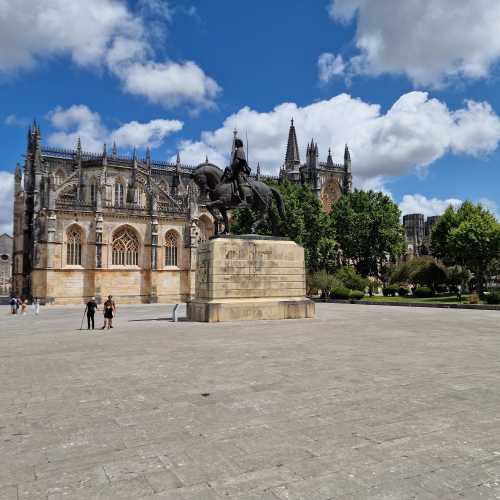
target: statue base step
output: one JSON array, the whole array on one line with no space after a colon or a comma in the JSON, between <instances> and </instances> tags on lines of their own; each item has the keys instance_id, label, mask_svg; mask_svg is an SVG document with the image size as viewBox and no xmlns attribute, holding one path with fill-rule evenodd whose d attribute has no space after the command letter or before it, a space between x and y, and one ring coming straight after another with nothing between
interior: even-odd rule
<instances>
[{"instance_id":1,"label":"statue base step","mask_svg":"<svg viewBox=\"0 0 500 500\"><path fill-rule=\"evenodd\" d=\"M258 320L278 320L291 319L314 318L315 314L315 303L307 298L301 298L293 299L289 298L277 299L265 299L244 299L217 301L198 300L196 299L189 301L187 305L187 316L190 321L205 322L243 321Z\"/></svg>"},{"instance_id":2,"label":"statue base step","mask_svg":"<svg viewBox=\"0 0 500 500\"><path fill-rule=\"evenodd\" d=\"M187 318L192 321L211 322L269 319L290 319L313 318L315 314L315 303L305 297L304 249L289 239L249 235L239 236L235 235L211 239L199 246L196 275L195 296L187 305Z\"/></svg>"}]
</instances>

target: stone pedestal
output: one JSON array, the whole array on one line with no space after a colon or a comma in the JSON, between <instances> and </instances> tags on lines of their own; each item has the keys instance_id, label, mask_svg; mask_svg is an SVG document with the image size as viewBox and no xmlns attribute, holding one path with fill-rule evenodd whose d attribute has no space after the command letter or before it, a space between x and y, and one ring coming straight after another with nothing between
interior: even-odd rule
<instances>
[{"instance_id":1,"label":"stone pedestal","mask_svg":"<svg viewBox=\"0 0 500 500\"><path fill-rule=\"evenodd\" d=\"M287 239L251 235L217 237L201 245L198 250L195 296L187 305L187 316L189 321L214 322L267 319L288 319L311 318L315 316L315 303L305 297L305 280L304 251L302 247Z\"/></svg>"}]
</instances>

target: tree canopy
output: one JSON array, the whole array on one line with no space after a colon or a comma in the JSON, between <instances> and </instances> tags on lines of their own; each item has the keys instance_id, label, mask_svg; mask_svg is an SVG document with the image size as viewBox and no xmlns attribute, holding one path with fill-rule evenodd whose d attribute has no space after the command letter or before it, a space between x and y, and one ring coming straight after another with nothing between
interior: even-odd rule
<instances>
[{"instance_id":1,"label":"tree canopy","mask_svg":"<svg viewBox=\"0 0 500 500\"><path fill-rule=\"evenodd\" d=\"M286 236L304 247L305 253L306 268L313 272L321 269L334 270L336 262L336 246L333 225L327 214L323 211L320 200L316 196L309 188L296 185L286 181L280 183L268 179L266 183L279 190L284 199L286 214L286 222L281 222L274 206L271 220L257 228L260 234L273 235L273 223L281 236ZM255 216L249 209L234 210L232 229L236 234L246 234L250 232L250 228Z\"/></svg>"},{"instance_id":2,"label":"tree canopy","mask_svg":"<svg viewBox=\"0 0 500 500\"><path fill-rule=\"evenodd\" d=\"M403 231L400 221L401 214L397 205L386 195L380 192L353 190L355 191L343 196L333 204L330 216L335 232L337 242L342 250L343 265L353 264L362 276L378 276L387 262L395 258L403 253L405 244Z\"/></svg>"},{"instance_id":3,"label":"tree canopy","mask_svg":"<svg viewBox=\"0 0 500 500\"><path fill-rule=\"evenodd\" d=\"M461 265L471 270L475 275L480 291L482 291L488 270L493 262L500 257L500 225L491 213L479 204L476 205L466 200L457 210L450 205L433 229L431 242L433 254L440 258L448 264Z\"/></svg>"}]
</instances>

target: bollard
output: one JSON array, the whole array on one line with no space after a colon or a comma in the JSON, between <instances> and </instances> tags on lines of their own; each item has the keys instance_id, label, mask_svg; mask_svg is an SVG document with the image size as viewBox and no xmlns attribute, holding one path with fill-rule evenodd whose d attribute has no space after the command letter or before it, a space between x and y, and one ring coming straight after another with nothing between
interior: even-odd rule
<instances>
[{"instance_id":1,"label":"bollard","mask_svg":"<svg viewBox=\"0 0 500 500\"><path fill-rule=\"evenodd\" d=\"M178 319L177 310L180 304L175 304L172 315L172 319L174 322L178 322Z\"/></svg>"}]
</instances>

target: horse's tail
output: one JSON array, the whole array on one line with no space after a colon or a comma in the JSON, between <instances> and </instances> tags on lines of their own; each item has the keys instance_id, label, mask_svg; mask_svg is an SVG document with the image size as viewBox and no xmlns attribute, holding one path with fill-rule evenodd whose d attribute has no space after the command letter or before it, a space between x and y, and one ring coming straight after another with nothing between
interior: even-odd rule
<instances>
[{"instance_id":1,"label":"horse's tail","mask_svg":"<svg viewBox=\"0 0 500 500\"><path fill-rule=\"evenodd\" d=\"M276 202L279 214L282 220L285 220L286 216L285 209L284 201L280 192L274 188L270 187L271 191Z\"/></svg>"}]
</instances>

